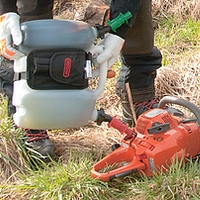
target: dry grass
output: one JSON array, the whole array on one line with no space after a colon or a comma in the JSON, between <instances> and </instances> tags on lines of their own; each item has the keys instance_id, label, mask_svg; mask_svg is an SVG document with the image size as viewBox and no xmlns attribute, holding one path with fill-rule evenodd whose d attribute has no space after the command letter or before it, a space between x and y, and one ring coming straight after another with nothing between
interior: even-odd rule
<instances>
[{"instance_id":1,"label":"dry grass","mask_svg":"<svg viewBox=\"0 0 200 200\"><path fill-rule=\"evenodd\" d=\"M200 50L196 50L198 51L193 52L193 50L191 54L189 53L182 58L180 56L176 56L176 60L175 58L172 65L164 66L159 69L158 72L156 83L156 89L158 98L160 98L164 96L165 95L170 95L186 99L192 102L198 106L200 105L200 54Z\"/></svg>"},{"instance_id":2,"label":"dry grass","mask_svg":"<svg viewBox=\"0 0 200 200\"><path fill-rule=\"evenodd\" d=\"M19 156L23 154L22 153L17 144L19 144L18 143L15 138L16 136L13 134L9 134L10 139L0 136L0 145L1 143L0 150L0 165L1 163L0 170L0 183L12 181L17 181L18 179L18 173L24 173L25 164L22 156Z\"/></svg>"},{"instance_id":3,"label":"dry grass","mask_svg":"<svg viewBox=\"0 0 200 200\"><path fill-rule=\"evenodd\" d=\"M182 19L190 17L193 19L200 19L200 1L196 0L152 0L153 6L153 15L156 16L160 16L164 17L172 15Z\"/></svg>"},{"instance_id":4,"label":"dry grass","mask_svg":"<svg viewBox=\"0 0 200 200\"><path fill-rule=\"evenodd\" d=\"M182 18L186 18L189 16L193 19L200 19L200 2L197 0L152 0L153 10L153 16L165 17L170 15ZM74 16L78 10L83 10L91 3L102 4L106 1L104 0L82 0L84 1L78 0L55 0L54 9L54 16L60 17L63 18L73 19Z\"/></svg>"},{"instance_id":5,"label":"dry grass","mask_svg":"<svg viewBox=\"0 0 200 200\"><path fill-rule=\"evenodd\" d=\"M6 105L4 96L0 93L0 99L1 103L0 114L1 118L0 125L0 183L2 183L6 181L14 181L18 180L18 172L23 173L24 168L26 164L22 161L23 157L19 156L23 154L19 148L16 138L17 131L12 130L12 120L6 117Z\"/></svg>"}]
</instances>

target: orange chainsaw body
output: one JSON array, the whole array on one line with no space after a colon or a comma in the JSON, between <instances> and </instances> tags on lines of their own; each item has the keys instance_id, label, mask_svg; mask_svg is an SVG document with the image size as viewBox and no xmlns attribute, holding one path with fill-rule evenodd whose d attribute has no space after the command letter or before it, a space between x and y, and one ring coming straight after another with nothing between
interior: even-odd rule
<instances>
[{"instance_id":1,"label":"orange chainsaw body","mask_svg":"<svg viewBox=\"0 0 200 200\"><path fill-rule=\"evenodd\" d=\"M118 177L124 176L129 174L135 172L149 176L153 176L155 173L164 172L168 169L172 162L176 160L186 162L190 158L195 157L200 151L200 132L198 124L192 121L186 121L184 122L180 116L174 116L170 114L165 110L156 108L142 114L137 121L136 126L133 130L134 136L128 139L125 137L122 141L120 147L115 150L94 165L91 174L93 178L98 178L103 181L108 181Z\"/></svg>"}]
</instances>

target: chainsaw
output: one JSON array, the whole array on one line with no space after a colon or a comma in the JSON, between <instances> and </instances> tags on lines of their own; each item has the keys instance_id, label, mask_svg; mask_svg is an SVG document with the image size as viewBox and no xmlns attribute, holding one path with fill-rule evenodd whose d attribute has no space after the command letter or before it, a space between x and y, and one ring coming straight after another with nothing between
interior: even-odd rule
<instances>
[{"instance_id":1,"label":"chainsaw","mask_svg":"<svg viewBox=\"0 0 200 200\"><path fill-rule=\"evenodd\" d=\"M109 181L115 178L123 177L135 173L148 176L154 176L155 173L166 172L175 160L176 161L186 163L188 160L197 156L200 151L200 131L199 127L200 119L200 109L190 102L186 101L186 100L169 96L166 96L159 101L158 108L151 109L140 115L135 126L132 130L115 117L111 117L105 114L103 110L100 111L102 117L99 122L104 121L109 122L107 127L113 127L121 133L125 135L120 144L116 145L113 151L94 165L91 171L91 176L102 181ZM176 104L185 107L194 114L195 118L190 118L184 115L182 111L174 108L168 107L168 104Z\"/></svg>"}]
</instances>

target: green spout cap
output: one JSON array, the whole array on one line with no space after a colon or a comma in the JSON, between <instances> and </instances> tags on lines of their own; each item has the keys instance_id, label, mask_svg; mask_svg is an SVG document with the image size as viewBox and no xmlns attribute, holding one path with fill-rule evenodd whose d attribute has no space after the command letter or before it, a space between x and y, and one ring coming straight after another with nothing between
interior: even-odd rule
<instances>
[{"instance_id":1,"label":"green spout cap","mask_svg":"<svg viewBox=\"0 0 200 200\"><path fill-rule=\"evenodd\" d=\"M122 25L125 23L128 23L128 18L129 20L132 16L131 12L127 12L124 14L120 13L116 18L112 20L113 21L108 20L108 25L111 27L112 31L116 32L116 28L117 29Z\"/></svg>"}]
</instances>

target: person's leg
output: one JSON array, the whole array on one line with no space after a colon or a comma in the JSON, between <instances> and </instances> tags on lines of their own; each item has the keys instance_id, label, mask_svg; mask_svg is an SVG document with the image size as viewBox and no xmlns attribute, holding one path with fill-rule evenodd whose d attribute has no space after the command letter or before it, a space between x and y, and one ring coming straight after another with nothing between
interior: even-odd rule
<instances>
[{"instance_id":1,"label":"person's leg","mask_svg":"<svg viewBox=\"0 0 200 200\"><path fill-rule=\"evenodd\" d=\"M122 104L123 116L123 122L128 123L131 127L133 124L133 119L127 92L125 84L128 83L131 91L131 94L136 114L137 117L149 108L157 106L156 100L154 102L155 94L155 88L154 83L156 76L156 71L161 65L162 60L162 56L159 50L155 46L149 54L138 55L126 56L126 59L124 59L124 56L121 56L121 63L122 63L119 76L117 80L116 88L116 92L120 99ZM126 64L128 60L129 65Z\"/></svg>"},{"instance_id":2,"label":"person's leg","mask_svg":"<svg viewBox=\"0 0 200 200\"><path fill-rule=\"evenodd\" d=\"M123 111L123 120L125 123L129 123L129 125L133 125L133 119L129 101L126 89L126 82L129 85L133 102L136 114L136 118L142 113L152 106L156 106L156 102L154 100L155 94L155 90L154 83L156 76L156 70L161 66L162 60L162 56L160 52L154 45L154 33L152 21L151 8L152 0L141 0L141 4L139 9L137 13L132 27L128 31L125 36L125 43L121 53L121 67L119 76L117 80L116 88L116 92L119 96L121 100Z\"/></svg>"},{"instance_id":3,"label":"person's leg","mask_svg":"<svg viewBox=\"0 0 200 200\"><path fill-rule=\"evenodd\" d=\"M0 56L0 75L1 83L0 81L1 86L1 90L6 96L8 101L8 105L7 109L8 113L8 116L11 116L14 112L15 114L15 108L12 104L12 98L13 80L14 73L13 68L13 61L10 61L6 59L2 56Z\"/></svg>"},{"instance_id":4,"label":"person's leg","mask_svg":"<svg viewBox=\"0 0 200 200\"><path fill-rule=\"evenodd\" d=\"M48 136L47 131L41 130L29 130L25 129L23 135L24 133L24 141L26 145L27 149L35 151L38 155L41 155L41 158L46 162L48 162L50 156L53 160L55 157L54 147ZM13 80L14 74L13 65L13 61L8 60L2 56L0 56L0 80L1 87L0 85L1 90L6 96L8 100L8 116L11 117L16 111L15 107L12 103L13 87Z\"/></svg>"}]
</instances>

